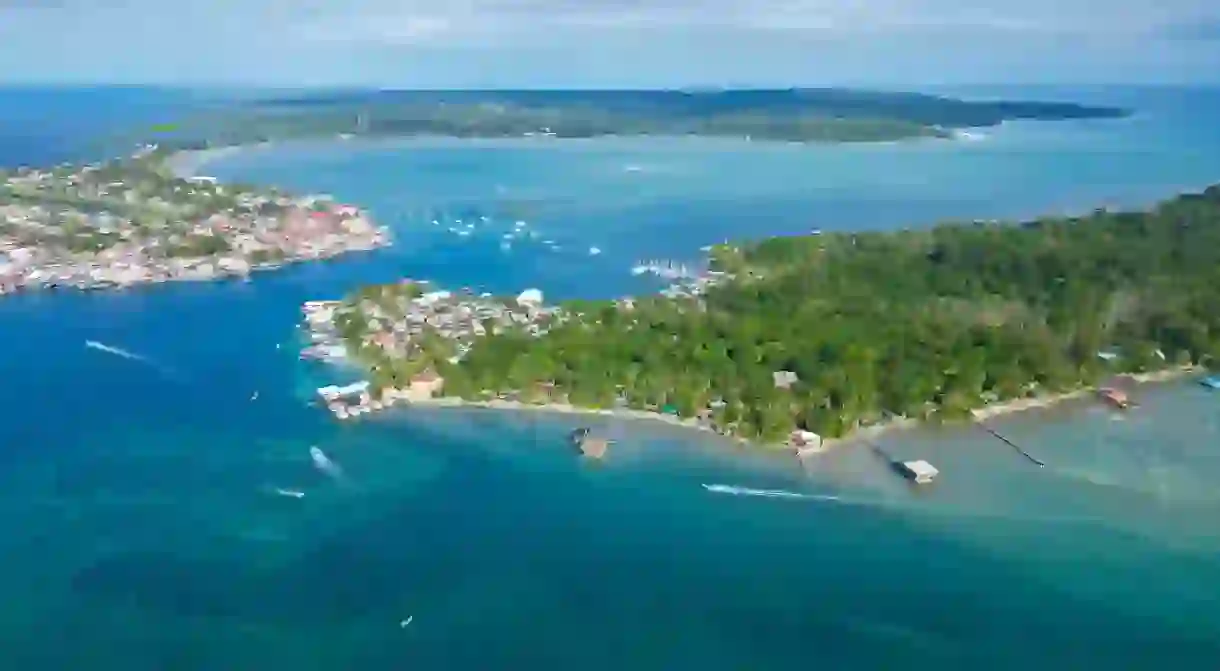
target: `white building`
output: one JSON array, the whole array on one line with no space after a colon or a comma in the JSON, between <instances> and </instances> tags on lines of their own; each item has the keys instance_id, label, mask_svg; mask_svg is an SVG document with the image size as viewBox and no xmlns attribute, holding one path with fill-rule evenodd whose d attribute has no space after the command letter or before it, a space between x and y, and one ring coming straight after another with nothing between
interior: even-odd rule
<instances>
[{"instance_id":1,"label":"white building","mask_svg":"<svg viewBox=\"0 0 1220 671\"><path fill-rule=\"evenodd\" d=\"M543 293L539 290L534 288L530 288L523 291L517 298L517 303L523 305L529 305L540 306L543 301Z\"/></svg>"},{"instance_id":2,"label":"white building","mask_svg":"<svg viewBox=\"0 0 1220 671\"><path fill-rule=\"evenodd\" d=\"M418 299L420 303L426 306L431 305L443 300L448 300L453 295L448 291L432 291L424 294Z\"/></svg>"},{"instance_id":3,"label":"white building","mask_svg":"<svg viewBox=\"0 0 1220 671\"><path fill-rule=\"evenodd\" d=\"M918 484L924 484L932 482L937 476L939 471L927 461L921 460L915 460L913 461L902 462L897 466L904 476Z\"/></svg>"}]
</instances>

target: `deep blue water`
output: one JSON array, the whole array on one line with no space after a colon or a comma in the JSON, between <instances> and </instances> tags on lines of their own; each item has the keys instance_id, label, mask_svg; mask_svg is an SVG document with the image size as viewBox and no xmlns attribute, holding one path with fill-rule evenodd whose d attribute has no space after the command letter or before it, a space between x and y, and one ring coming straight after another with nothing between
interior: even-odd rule
<instances>
[{"instance_id":1,"label":"deep blue water","mask_svg":"<svg viewBox=\"0 0 1220 671\"><path fill-rule=\"evenodd\" d=\"M453 411L409 412L341 427L305 404L311 388L334 373L302 366L291 349L299 302L406 275L508 292L534 285L555 296L608 295L648 288L625 268L639 256L695 257L699 246L723 239L846 227L888 227L937 219L1084 209L1101 202L1141 202L1220 178L1220 141L1214 92L1084 91L1087 101L1132 104L1145 113L1125 122L1007 125L978 142L811 149L710 142L606 141L561 144L417 142L398 145L304 145L240 154L205 168L216 175L322 190L368 206L399 235L392 250L259 276L254 282L182 285L116 294L50 294L0 299L0 371L5 383L0 427L0 651L14 669L503 669L578 666L587 669L773 669L1014 668L1211 669L1220 666L1220 564L1216 534L1220 398L1187 384L1144 391L1141 411L1124 422L1088 406L1004 420L1004 427L1051 465L1033 472L1003 448L963 431L920 431L885 439L895 453L930 458L945 474L934 490L914 494L859 451L844 449L801 468L786 458L764 456L664 428L610 425L621 441L607 463L591 467L572 458L562 437L578 420ZM51 101L0 104L0 138L22 137L12 119L59 118L58 144L4 142L7 163L40 162L90 154L99 136L135 117L157 119L180 100L58 91ZM841 496L839 502L709 495L699 484L713 482ZM337 482L310 468L308 446L320 445L346 472ZM502 233L519 218L540 235L501 250ZM78 94L109 111L87 124L72 118ZM133 361L82 347L87 338L122 347L145 358ZM465 239L446 230L455 218L479 222ZM300 500L273 495L277 486L303 490Z\"/></svg>"},{"instance_id":2,"label":"deep blue water","mask_svg":"<svg viewBox=\"0 0 1220 671\"><path fill-rule=\"evenodd\" d=\"M203 97L188 91L165 89L120 88L82 89L76 88L0 87L0 168L27 165L45 165L66 161L90 160L120 153L132 146L132 132L147 134L155 124L175 121L201 106Z\"/></svg>"}]
</instances>

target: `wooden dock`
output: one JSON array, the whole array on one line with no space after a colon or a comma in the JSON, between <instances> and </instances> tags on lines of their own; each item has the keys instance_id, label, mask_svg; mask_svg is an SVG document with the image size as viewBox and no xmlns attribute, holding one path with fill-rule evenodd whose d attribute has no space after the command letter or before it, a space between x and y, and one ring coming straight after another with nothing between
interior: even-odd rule
<instances>
[{"instance_id":1,"label":"wooden dock","mask_svg":"<svg viewBox=\"0 0 1220 671\"><path fill-rule=\"evenodd\" d=\"M995 438L1006 444L1028 460L1040 467L1046 467L1045 463L1028 453L1020 446L1013 441L998 432L981 421L976 421L975 424L982 429Z\"/></svg>"}]
</instances>

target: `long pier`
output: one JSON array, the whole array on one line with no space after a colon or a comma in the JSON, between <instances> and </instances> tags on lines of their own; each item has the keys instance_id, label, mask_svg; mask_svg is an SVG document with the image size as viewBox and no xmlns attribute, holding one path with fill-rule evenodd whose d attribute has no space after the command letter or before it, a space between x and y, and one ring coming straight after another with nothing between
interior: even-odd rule
<instances>
[{"instance_id":1,"label":"long pier","mask_svg":"<svg viewBox=\"0 0 1220 671\"><path fill-rule=\"evenodd\" d=\"M1013 441L998 432L981 421L976 421L975 424L995 438L1008 445L1025 458L1039 467L1046 467L1045 463L1030 454Z\"/></svg>"},{"instance_id":2,"label":"long pier","mask_svg":"<svg viewBox=\"0 0 1220 671\"><path fill-rule=\"evenodd\" d=\"M861 439L864 444L869 447L873 454L883 460L888 464L893 464L896 460L882 448L880 444L870 438L864 437Z\"/></svg>"}]
</instances>

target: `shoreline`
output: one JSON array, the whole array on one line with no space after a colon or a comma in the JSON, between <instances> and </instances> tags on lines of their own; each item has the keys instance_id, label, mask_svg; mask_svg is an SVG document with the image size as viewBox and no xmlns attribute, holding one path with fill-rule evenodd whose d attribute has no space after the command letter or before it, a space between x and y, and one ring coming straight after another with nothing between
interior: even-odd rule
<instances>
[{"instance_id":1,"label":"shoreline","mask_svg":"<svg viewBox=\"0 0 1220 671\"><path fill-rule=\"evenodd\" d=\"M793 451L799 460L808 454L818 454L864 440L873 440L898 431L928 426L930 421L907 417L900 417L858 429L838 438L827 438L817 447L798 447L788 443L766 443L720 433L695 419L653 411L624 408L591 408L562 403L532 403L499 399L474 401L453 397L441 396L386 404L384 407L476 409L516 412L537 412L573 416L602 417L621 420L658 422L669 426L699 431L743 445L762 448L766 450ZM1092 399L1101 387L1087 387L1067 392L1043 396L1014 399L973 409L970 418L948 422L950 426L980 423L1033 410L1049 410L1070 401ZM1201 367L1191 365L1133 374L1117 375L1116 379L1128 380L1135 385L1156 385L1173 382L1202 371Z\"/></svg>"},{"instance_id":2,"label":"shoreline","mask_svg":"<svg viewBox=\"0 0 1220 671\"><path fill-rule=\"evenodd\" d=\"M187 180L198 178L207 165L250 149L273 146L271 143L256 143L258 144L236 145L204 149L179 150L171 153L163 160L175 178Z\"/></svg>"},{"instance_id":3,"label":"shoreline","mask_svg":"<svg viewBox=\"0 0 1220 671\"><path fill-rule=\"evenodd\" d=\"M1014 399L985 405L971 410L969 419L953 420L946 425L982 424L990 420L1011 416L1029 411L1054 409L1068 402L1096 398L1097 392L1103 387L1086 387L1066 392ZM826 440L820 451L825 451L844 444L862 439L873 439L889 433L929 425L928 421L915 418L900 417L873 426L861 428L842 437ZM1114 379L1128 380L1135 385L1155 385L1173 382L1202 371L1201 367L1190 365L1140 373L1115 375Z\"/></svg>"},{"instance_id":4,"label":"shoreline","mask_svg":"<svg viewBox=\"0 0 1220 671\"><path fill-rule=\"evenodd\" d=\"M482 144L501 145L505 143L563 144L588 143L606 141L638 141L643 147L653 147L658 140L678 143L705 142L754 147L771 146L778 148L815 147L892 146L898 144L916 144L931 140L959 143L975 143L991 138L983 130L996 127L977 127L946 129L946 135L918 135L891 140L853 141L805 141L754 139L743 137L711 135L621 135L609 134L590 137L557 137L542 135L467 137L437 134L362 136L343 137L332 135L325 135L229 145L204 149L182 149L170 154L166 162L175 176L181 179L198 178L208 164L251 150L268 150L315 145L358 144L366 146L392 146L412 144Z\"/></svg>"},{"instance_id":5,"label":"shoreline","mask_svg":"<svg viewBox=\"0 0 1220 671\"><path fill-rule=\"evenodd\" d=\"M123 293L138 289L180 284L222 283L227 282L251 282L256 275L265 274L295 266L333 261L361 254L367 254L392 246L392 242L345 249L317 256L285 258L281 260L252 264L244 271L219 271L209 274L189 274L168 276L122 283L107 280L94 283L51 283L35 285L24 285L8 290L0 286L0 299L25 295L71 292L88 294L93 293ZM212 263L206 259L201 263Z\"/></svg>"},{"instance_id":6,"label":"shoreline","mask_svg":"<svg viewBox=\"0 0 1220 671\"><path fill-rule=\"evenodd\" d=\"M699 424L697 420L658 412L625 408L596 408L576 406L565 403L544 403L538 404L519 401L496 399L484 401L472 401L455 397L442 396L428 399L415 399L402 403L405 408L419 407L469 409L483 409L516 412L541 412L561 415L599 417L624 420L658 422L672 426L697 430L728 439L744 443L751 442L729 435L719 434L709 427Z\"/></svg>"}]
</instances>

